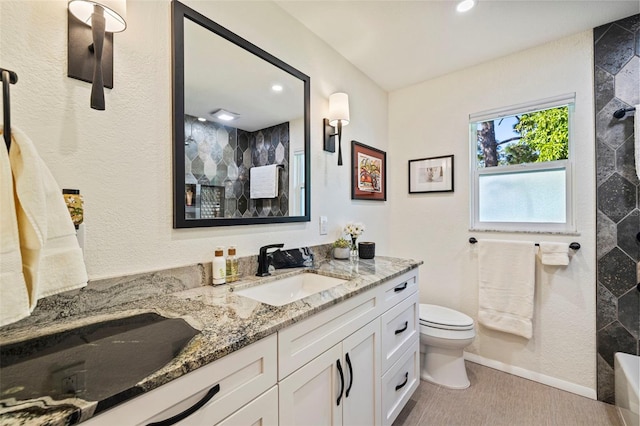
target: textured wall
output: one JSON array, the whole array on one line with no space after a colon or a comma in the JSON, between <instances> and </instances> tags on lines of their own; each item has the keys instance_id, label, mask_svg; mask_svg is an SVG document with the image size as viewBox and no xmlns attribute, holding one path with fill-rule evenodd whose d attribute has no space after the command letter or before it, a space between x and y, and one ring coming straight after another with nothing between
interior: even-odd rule
<instances>
[{"instance_id":1,"label":"textured wall","mask_svg":"<svg viewBox=\"0 0 640 426\"><path fill-rule=\"evenodd\" d=\"M614 354L619 351L634 354L640 354L640 292L635 288L640 279L637 275L637 268L640 257L640 248L635 236L640 230L640 213L638 209L640 184L635 169L633 124L639 112L628 114L622 119L613 118L613 112L621 108L628 108L640 103L640 14L594 29L595 61L594 79L596 116L597 218L597 280L597 339L598 399L614 403Z\"/></svg>"},{"instance_id":2,"label":"textured wall","mask_svg":"<svg viewBox=\"0 0 640 426\"><path fill-rule=\"evenodd\" d=\"M530 371L529 377L536 379L543 375L558 381L565 388L594 397L596 384L595 348L595 171L592 62L593 54L592 33L588 31L394 92L390 93L390 158L402 166L391 170L390 199L393 217L402 217L392 235L395 254L425 259L421 270L421 301L434 303L460 310L475 318L478 310L477 257L475 249L468 242L469 237L514 240L579 242L582 247L573 257L568 267L537 267L533 339L527 340L479 326L476 341L466 350L484 358ZM519 233L473 233L469 231L469 191L470 169L469 114L572 92L577 93L572 130L573 140L575 213L578 235L523 234ZM438 194L407 194L407 160L449 154L455 154L455 192Z\"/></svg>"}]
</instances>

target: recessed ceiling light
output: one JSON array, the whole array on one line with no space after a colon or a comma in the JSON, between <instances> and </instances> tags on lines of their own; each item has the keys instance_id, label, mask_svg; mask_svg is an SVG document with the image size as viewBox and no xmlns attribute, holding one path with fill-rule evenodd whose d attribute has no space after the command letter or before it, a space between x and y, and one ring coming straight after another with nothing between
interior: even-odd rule
<instances>
[{"instance_id":1,"label":"recessed ceiling light","mask_svg":"<svg viewBox=\"0 0 640 426\"><path fill-rule=\"evenodd\" d=\"M279 84L275 84L272 86L272 90L276 92L280 92L283 91L283 86Z\"/></svg>"},{"instance_id":2,"label":"recessed ceiling light","mask_svg":"<svg viewBox=\"0 0 640 426\"><path fill-rule=\"evenodd\" d=\"M476 0L464 0L460 2L459 2L457 6L457 11L460 12L466 12L473 8L476 4Z\"/></svg>"},{"instance_id":3,"label":"recessed ceiling light","mask_svg":"<svg viewBox=\"0 0 640 426\"><path fill-rule=\"evenodd\" d=\"M211 115L217 119L223 121L231 121L238 118L241 115L222 109L218 109L212 112L211 111Z\"/></svg>"},{"instance_id":4,"label":"recessed ceiling light","mask_svg":"<svg viewBox=\"0 0 640 426\"><path fill-rule=\"evenodd\" d=\"M198 121L203 122L207 121L206 120L206 119L202 117L198 117Z\"/></svg>"}]
</instances>

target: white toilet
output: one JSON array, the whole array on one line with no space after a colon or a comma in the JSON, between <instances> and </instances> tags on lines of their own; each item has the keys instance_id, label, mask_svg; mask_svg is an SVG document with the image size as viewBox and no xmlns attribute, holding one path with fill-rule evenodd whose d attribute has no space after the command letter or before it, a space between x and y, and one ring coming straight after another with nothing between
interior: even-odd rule
<instances>
[{"instance_id":1,"label":"white toilet","mask_svg":"<svg viewBox=\"0 0 640 426\"><path fill-rule=\"evenodd\" d=\"M463 353L464 348L473 342L476 334L472 318L460 312L441 306L426 304L420 304L420 341L421 363L421 379L452 389L464 389L470 386L464 362Z\"/></svg>"}]
</instances>

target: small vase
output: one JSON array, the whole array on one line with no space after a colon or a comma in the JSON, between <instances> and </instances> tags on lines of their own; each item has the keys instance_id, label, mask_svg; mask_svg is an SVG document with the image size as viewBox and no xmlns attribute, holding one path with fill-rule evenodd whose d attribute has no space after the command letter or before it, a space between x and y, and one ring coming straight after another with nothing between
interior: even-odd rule
<instances>
[{"instance_id":1,"label":"small vase","mask_svg":"<svg viewBox=\"0 0 640 426\"><path fill-rule=\"evenodd\" d=\"M343 247L345 248L339 247L335 247L333 250L333 255L335 259L349 259L350 255L350 247Z\"/></svg>"},{"instance_id":2,"label":"small vase","mask_svg":"<svg viewBox=\"0 0 640 426\"><path fill-rule=\"evenodd\" d=\"M351 237L352 241L350 254L352 259L357 259L358 257L358 251L357 238L355 237Z\"/></svg>"}]
</instances>

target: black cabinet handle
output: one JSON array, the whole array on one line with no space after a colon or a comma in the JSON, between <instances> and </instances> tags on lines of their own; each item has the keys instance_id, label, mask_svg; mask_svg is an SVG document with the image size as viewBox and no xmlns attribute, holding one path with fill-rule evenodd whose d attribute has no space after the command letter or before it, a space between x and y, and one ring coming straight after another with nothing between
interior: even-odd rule
<instances>
[{"instance_id":1,"label":"black cabinet handle","mask_svg":"<svg viewBox=\"0 0 640 426\"><path fill-rule=\"evenodd\" d=\"M201 408L217 394L220 390L220 386L221 385L217 384L209 390L205 396L199 401L189 408L182 412L174 416L164 420L157 422L150 423L146 426L170 426L181 421L197 411Z\"/></svg>"},{"instance_id":2,"label":"black cabinet handle","mask_svg":"<svg viewBox=\"0 0 640 426\"><path fill-rule=\"evenodd\" d=\"M406 289L408 284L407 282L404 282L402 285L394 288L394 292L400 292Z\"/></svg>"},{"instance_id":3,"label":"black cabinet handle","mask_svg":"<svg viewBox=\"0 0 640 426\"><path fill-rule=\"evenodd\" d=\"M403 328L394 331L396 335L401 333L407 330L408 326L408 321L405 321L404 326Z\"/></svg>"},{"instance_id":4,"label":"black cabinet handle","mask_svg":"<svg viewBox=\"0 0 640 426\"><path fill-rule=\"evenodd\" d=\"M349 368L350 382L345 394L346 399L349 395L350 391L353 384L353 370L350 358L348 353L346 353L346 360L348 368Z\"/></svg>"},{"instance_id":5,"label":"black cabinet handle","mask_svg":"<svg viewBox=\"0 0 640 426\"><path fill-rule=\"evenodd\" d=\"M340 393L337 399L337 404L339 407L344 390L344 376L342 367L339 358L337 361L337 368L340 376L341 384Z\"/></svg>"},{"instance_id":6,"label":"black cabinet handle","mask_svg":"<svg viewBox=\"0 0 640 426\"><path fill-rule=\"evenodd\" d=\"M399 385L396 386L395 389L397 391L404 387L407 384L408 380L408 372L406 372L405 375L405 379L403 383Z\"/></svg>"}]
</instances>

